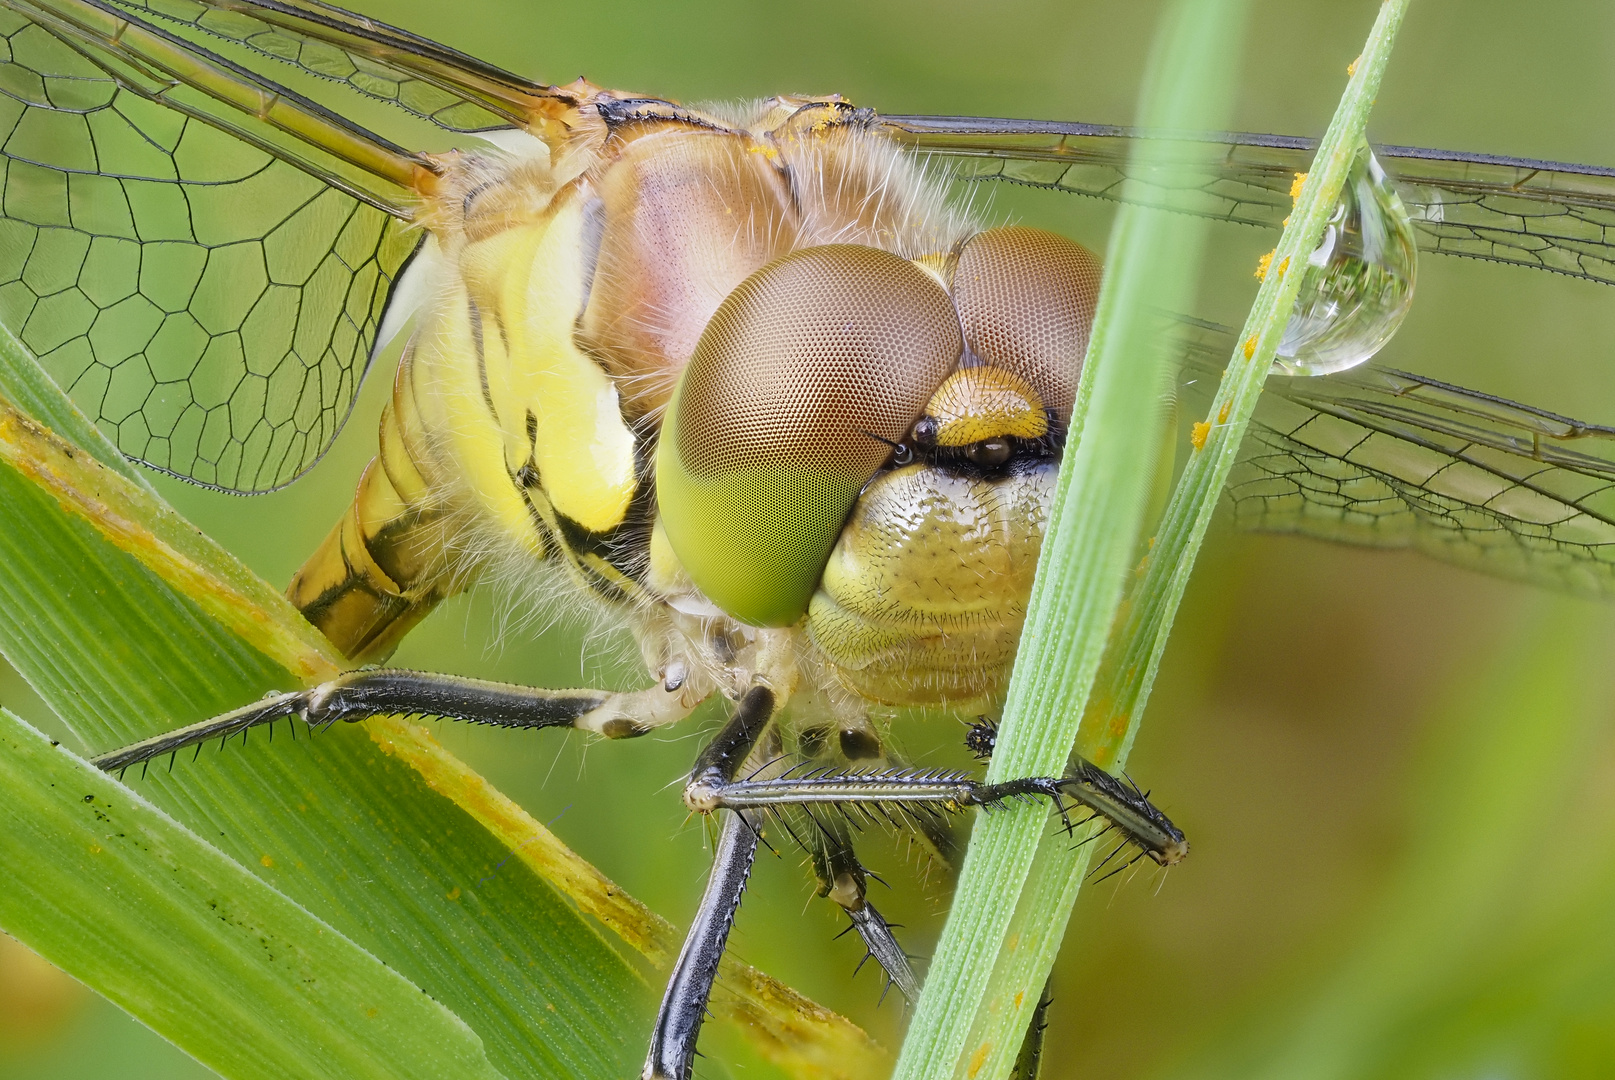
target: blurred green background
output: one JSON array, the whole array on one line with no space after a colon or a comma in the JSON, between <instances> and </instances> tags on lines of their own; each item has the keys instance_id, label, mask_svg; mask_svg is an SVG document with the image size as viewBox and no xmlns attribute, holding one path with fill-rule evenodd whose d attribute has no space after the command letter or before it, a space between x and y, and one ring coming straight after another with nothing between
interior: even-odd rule
<instances>
[{"instance_id":1,"label":"blurred green background","mask_svg":"<svg viewBox=\"0 0 1615 1080\"><path fill-rule=\"evenodd\" d=\"M1169 876L1108 881L1081 900L1057 969L1045 1077L1602 1077L1615 1075L1615 751L1608 662L1615 622L1607 608L1477 576L1415 557L1216 531L1205 548L1129 770L1192 837L1195 856ZM823 2L808 6L604 2L540 8L517 0L372 0L363 10L532 77L574 78L691 101L832 90L885 111L1129 122L1159 5L1145 2ZM1377 141L1615 164L1615 5L1422 0L1412 8L1369 130ZM1527 271L1434 257L1423 260L1414 311L1382 361L1593 420L1615 420L1615 295L1602 287ZM683 924L705 881L706 834L682 809L677 786L699 738L699 723L625 745L439 727L440 737L636 896ZM164 1041L0 938L0 1078L176 1078L206 1075ZM739 954L898 1045L904 1009L870 969L851 977L860 952L828 904L814 900L800 857L763 858L731 943ZM1319 135L1377 7L1374 3L1254 3L1236 122L1244 130ZM286 493L245 500L158 480L173 503L272 582L283 585L340 513L368 456L391 365L381 364L335 453ZM399 651L396 662L540 684L639 682L627 643L515 617L493 597L446 603ZM876 897L919 955L935 943L951 884L917 865L899 842L875 835L864 846L892 887ZM1228 226L1219 231L1198 314L1238 323L1257 286L1250 270L1273 236ZM1063 230L1102 251L1110 209L1067 196L994 188L994 214ZM773 1075L713 1027L699 1077ZM945 723L901 734L918 762L957 762L959 729ZM0 671L0 701L46 724L24 685Z\"/></svg>"}]
</instances>

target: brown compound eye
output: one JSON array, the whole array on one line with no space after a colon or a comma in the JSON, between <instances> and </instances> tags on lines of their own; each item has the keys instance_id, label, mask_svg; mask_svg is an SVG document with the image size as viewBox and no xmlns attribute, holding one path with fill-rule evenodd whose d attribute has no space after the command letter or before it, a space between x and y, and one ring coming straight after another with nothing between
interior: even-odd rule
<instances>
[{"instance_id":1,"label":"brown compound eye","mask_svg":"<svg viewBox=\"0 0 1615 1080\"><path fill-rule=\"evenodd\" d=\"M719 607L744 622L761 626L790 625L803 613L859 491L908 432L962 352L958 321L946 293L931 275L888 251L853 245L831 245L797 251L753 273L727 297L705 329L664 420L657 456L659 511L668 540L691 579Z\"/></svg>"},{"instance_id":2,"label":"brown compound eye","mask_svg":"<svg viewBox=\"0 0 1615 1080\"><path fill-rule=\"evenodd\" d=\"M986 362L1024 378L1063 422L1069 418L1092 323L1101 277L1100 261L1084 247L1052 232L1022 227L987 230L969 239L960 250L953 282L953 295L968 348Z\"/></svg>"}]
</instances>

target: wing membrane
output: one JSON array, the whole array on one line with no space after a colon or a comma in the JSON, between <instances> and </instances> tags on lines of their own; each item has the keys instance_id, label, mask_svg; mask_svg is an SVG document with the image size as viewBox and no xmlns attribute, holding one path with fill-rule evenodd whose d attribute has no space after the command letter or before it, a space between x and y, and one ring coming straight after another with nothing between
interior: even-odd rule
<instances>
[{"instance_id":1,"label":"wing membrane","mask_svg":"<svg viewBox=\"0 0 1615 1080\"><path fill-rule=\"evenodd\" d=\"M883 121L900 142L951 161L960 177L971 180L995 179L1109 199L1122 198L1124 181L1133 181L1127 198L1174 210L1245 224L1280 228L1292 205L1289 193L1295 174L1309 168L1316 140L1249 134L1195 136L1186 141L1200 143L1190 161L1203 164L1205 142L1217 145L1216 166L1170 188L1151 176L1129 176L1129 146L1138 131L1112 126L987 119L893 116ZM1606 283L1615 283L1615 169L1384 145L1375 150L1393 177L1418 231L1421 250L1528 266Z\"/></svg>"},{"instance_id":2,"label":"wing membrane","mask_svg":"<svg viewBox=\"0 0 1615 1080\"><path fill-rule=\"evenodd\" d=\"M377 21L310 0L116 0L125 10L153 15L225 39L376 100L384 101L451 132L472 132L513 125L526 126L577 99L559 88L534 83L470 56Z\"/></svg>"},{"instance_id":3,"label":"wing membrane","mask_svg":"<svg viewBox=\"0 0 1615 1080\"><path fill-rule=\"evenodd\" d=\"M319 458L351 408L392 281L420 238L406 223L407 182L422 160L220 59L95 3L8 4L0 14L0 168L4 169L0 230L0 316L126 454L153 467L223 489L260 492L286 483Z\"/></svg>"},{"instance_id":4,"label":"wing membrane","mask_svg":"<svg viewBox=\"0 0 1615 1080\"><path fill-rule=\"evenodd\" d=\"M1366 546L1415 549L1440 559L1495 574L1592 595L1615 596L1615 428L1593 425L1415 375L1370 365L1323 378L1271 377L1226 490L1237 525L1257 531L1297 534ZM1235 348L1236 334L1227 328L1185 319L1181 332L1186 374L1198 385L1213 386Z\"/></svg>"}]
</instances>

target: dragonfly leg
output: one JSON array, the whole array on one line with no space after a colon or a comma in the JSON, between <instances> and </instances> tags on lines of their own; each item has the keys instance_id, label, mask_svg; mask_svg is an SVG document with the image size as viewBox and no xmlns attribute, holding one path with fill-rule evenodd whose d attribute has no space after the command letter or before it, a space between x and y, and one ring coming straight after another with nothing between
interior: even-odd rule
<instances>
[{"instance_id":1,"label":"dragonfly leg","mask_svg":"<svg viewBox=\"0 0 1615 1080\"><path fill-rule=\"evenodd\" d=\"M1158 865L1171 866L1185 858L1189 848L1181 831L1136 788L1075 755L1062 777L1033 777L988 784L957 771L890 768L867 771L809 768L778 777L733 779L718 770L697 768L684 792L686 804L695 811L710 812L720 808L774 812L786 807L837 809L847 814L878 815L894 821L921 821L926 815L978 806L990 809L1009 800L1043 796L1051 800L1067 822L1065 799L1070 799L1103 818Z\"/></svg>"},{"instance_id":2,"label":"dragonfly leg","mask_svg":"<svg viewBox=\"0 0 1615 1080\"><path fill-rule=\"evenodd\" d=\"M274 694L231 712L98 756L92 762L104 771L117 772L217 738L221 739L290 717L315 727L391 714L430 716L507 728L569 727L590 731L612 738L634 737L687 716L700 703L678 686L661 686L632 693L582 689L550 690L401 669L360 669L306 690Z\"/></svg>"},{"instance_id":3,"label":"dragonfly leg","mask_svg":"<svg viewBox=\"0 0 1615 1080\"><path fill-rule=\"evenodd\" d=\"M687 1080L691 1075L699 1032L706 1015L712 986L756 855L761 816L739 811L723 814L711 875L694 919L666 987L655 1021L642 1080ZM776 700L772 690L756 685L742 697L732 717L698 755L695 772L731 777L746 763L772 719Z\"/></svg>"},{"instance_id":4,"label":"dragonfly leg","mask_svg":"<svg viewBox=\"0 0 1615 1080\"><path fill-rule=\"evenodd\" d=\"M688 1080L692 1070L697 1039L734 915L738 910L759 842L756 825L743 811L724 814L711 874L695 917L668 982L657 1016L642 1080Z\"/></svg>"},{"instance_id":5,"label":"dragonfly leg","mask_svg":"<svg viewBox=\"0 0 1615 1080\"><path fill-rule=\"evenodd\" d=\"M1048 1025L1047 1013L1052 1003L1052 977L1046 983L1033 1014L1022 1044L1010 1074L1010 1080L1037 1080L1040 1069L1046 1029Z\"/></svg>"},{"instance_id":6,"label":"dragonfly leg","mask_svg":"<svg viewBox=\"0 0 1615 1080\"><path fill-rule=\"evenodd\" d=\"M873 958L885 972L889 986L894 985L911 1002L918 998L919 982L889 923L867 898L866 872L857 858L845 821L832 817L814 818L814 841L811 851L813 865L820 883L819 894L831 899L845 910L866 948L866 959Z\"/></svg>"}]
</instances>

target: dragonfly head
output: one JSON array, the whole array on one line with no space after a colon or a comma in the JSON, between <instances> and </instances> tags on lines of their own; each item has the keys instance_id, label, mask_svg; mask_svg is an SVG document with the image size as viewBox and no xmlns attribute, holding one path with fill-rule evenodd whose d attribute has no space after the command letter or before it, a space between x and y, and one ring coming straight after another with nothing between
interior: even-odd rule
<instances>
[{"instance_id":1,"label":"dragonfly head","mask_svg":"<svg viewBox=\"0 0 1615 1080\"><path fill-rule=\"evenodd\" d=\"M1004 607L1020 612L1029 589L1060 442L1071 408L1100 279L1097 259L1074 242L1036 229L1008 228L978 233L950 253L910 260L872 246L832 245L797 250L754 273L725 299L703 333L664 418L656 464L660 520L670 547L695 586L720 609L751 626L790 626L803 619L839 553L867 552L871 543L913 547L921 534L954 549L929 551L967 577L985 572L976 556L989 535L1013 530L1015 570L1003 581ZM898 573L923 569L904 562Z\"/></svg>"}]
</instances>

